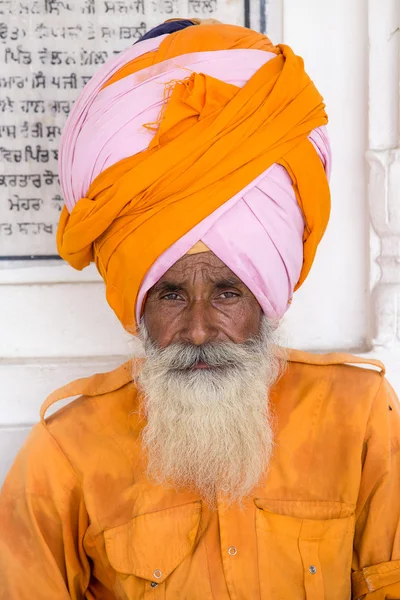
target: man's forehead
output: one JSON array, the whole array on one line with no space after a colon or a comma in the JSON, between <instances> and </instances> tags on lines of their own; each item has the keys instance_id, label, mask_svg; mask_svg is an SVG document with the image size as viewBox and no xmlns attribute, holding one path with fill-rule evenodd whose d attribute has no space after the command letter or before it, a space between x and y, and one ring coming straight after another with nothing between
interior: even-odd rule
<instances>
[{"instance_id":1,"label":"man's forehead","mask_svg":"<svg viewBox=\"0 0 400 600\"><path fill-rule=\"evenodd\" d=\"M194 278L199 278L211 282L216 283L222 280L230 281L233 284L239 284L243 282L233 273L231 269L214 254L210 251L196 254L189 254L184 256L180 259L161 277L156 286L160 285L165 281L183 284L187 281L193 281Z\"/></svg>"}]
</instances>

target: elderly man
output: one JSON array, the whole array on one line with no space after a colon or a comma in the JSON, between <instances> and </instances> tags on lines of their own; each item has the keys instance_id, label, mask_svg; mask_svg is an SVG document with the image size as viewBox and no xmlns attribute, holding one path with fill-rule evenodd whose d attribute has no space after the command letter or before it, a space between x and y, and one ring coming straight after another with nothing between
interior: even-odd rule
<instances>
[{"instance_id":1,"label":"elderly man","mask_svg":"<svg viewBox=\"0 0 400 600\"><path fill-rule=\"evenodd\" d=\"M303 63L287 46L274 46L264 35L239 27L194 20L172 20L161 25L101 69L83 91L65 128L59 164L65 202L58 233L59 254L79 270L94 260L105 282L108 301L127 330L140 335L144 345L145 359L133 360L115 371L79 380L54 393L42 407L41 417L11 469L1 494L0 600L128 599L133 600L331 600L400 598L400 409L379 362L362 369L353 364L367 361L338 353L324 356L279 349L276 326L309 270L328 221L330 156L323 100L304 70ZM47 419L44 413L57 399L80 396Z\"/></svg>"}]
</instances>

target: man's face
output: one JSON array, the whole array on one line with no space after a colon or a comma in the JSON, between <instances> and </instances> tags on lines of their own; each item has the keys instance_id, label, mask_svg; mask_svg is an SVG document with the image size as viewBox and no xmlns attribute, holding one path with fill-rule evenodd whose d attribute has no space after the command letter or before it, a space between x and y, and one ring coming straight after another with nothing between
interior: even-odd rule
<instances>
[{"instance_id":1,"label":"man's face","mask_svg":"<svg viewBox=\"0 0 400 600\"><path fill-rule=\"evenodd\" d=\"M275 348L275 326L264 316L253 294L214 254L206 253L185 256L172 267L149 292L140 329L146 355L136 379L142 394L142 409L148 422L142 433L142 441L148 457L148 476L162 485L195 490L211 506L215 505L217 494L222 493L230 502L240 502L254 487L266 471L272 451L273 439L269 413L268 392L280 371Z\"/></svg>"},{"instance_id":2,"label":"man's face","mask_svg":"<svg viewBox=\"0 0 400 600\"><path fill-rule=\"evenodd\" d=\"M262 314L261 308L254 295L224 263L210 251L198 254L186 255L171 267L148 293L144 311L144 321L149 337L158 347L163 348L175 343L188 343L198 346L211 342L225 342L242 343L259 334Z\"/></svg>"}]
</instances>

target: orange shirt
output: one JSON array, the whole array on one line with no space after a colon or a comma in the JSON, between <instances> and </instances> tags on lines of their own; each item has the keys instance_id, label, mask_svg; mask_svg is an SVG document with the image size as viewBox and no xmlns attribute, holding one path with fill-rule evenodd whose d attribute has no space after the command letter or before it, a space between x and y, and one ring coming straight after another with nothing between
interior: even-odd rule
<instances>
[{"instance_id":1,"label":"orange shirt","mask_svg":"<svg viewBox=\"0 0 400 600\"><path fill-rule=\"evenodd\" d=\"M244 509L226 508L220 499L217 512L210 511L194 494L169 490L151 484L144 475L139 433L143 425L136 416L137 398L129 363L110 373L99 375L70 384L50 397L42 411L58 398L83 395L34 427L5 481L0 498L0 600L95 600L347 600L352 597L379 600L400 599L400 411L397 399L381 372L349 365L363 360L339 354L321 356L292 351L288 369L273 389L271 400L275 414L276 446L267 480L245 502Z\"/></svg>"}]
</instances>

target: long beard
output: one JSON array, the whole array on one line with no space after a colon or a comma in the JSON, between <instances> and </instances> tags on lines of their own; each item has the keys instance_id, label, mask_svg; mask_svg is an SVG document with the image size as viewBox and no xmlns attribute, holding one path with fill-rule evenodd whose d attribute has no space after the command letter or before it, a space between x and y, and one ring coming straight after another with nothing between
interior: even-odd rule
<instances>
[{"instance_id":1,"label":"long beard","mask_svg":"<svg viewBox=\"0 0 400 600\"><path fill-rule=\"evenodd\" d=\"M173 344L161 350L150 339L143 324L140 333L144 343L146 358L137 375L137 381L143 397L142 409L147 421L141 437L148 461L147 473L150 479L161 485L191 490L199 494L208 505L215 506L216 494L223 493L227 503L241 502L260 481L267 472L273 447L273 439L268 392L278 376L284 361L282 354L277 351L275 328L264 316L259 337L243 344L227 343L209 343L200 347L188 344ZM200 361L211 367L207 369L192 369Z\"/></svg>"}]
</instances>

